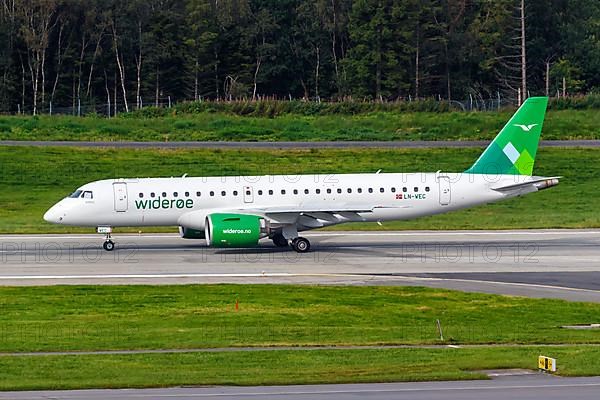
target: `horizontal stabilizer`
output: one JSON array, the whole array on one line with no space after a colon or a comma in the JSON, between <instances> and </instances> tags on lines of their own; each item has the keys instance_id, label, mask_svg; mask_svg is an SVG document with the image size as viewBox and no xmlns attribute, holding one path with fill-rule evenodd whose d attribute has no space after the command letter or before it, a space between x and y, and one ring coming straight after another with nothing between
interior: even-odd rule
<instances>
[{"instance_id":1,"label":"horizontal stabilizer","mask_svg":"<svg viewBox=\"0 0 600 400\"><path fill-rule=\"evenodd\" d=\"M542 190L550 187L558 185L560 177L533 177L533 179L525 182L514 184L497 187L492 188L493 190L501 192L506 192L519 191L530 192Z\"/></svg>"}]
</instances>

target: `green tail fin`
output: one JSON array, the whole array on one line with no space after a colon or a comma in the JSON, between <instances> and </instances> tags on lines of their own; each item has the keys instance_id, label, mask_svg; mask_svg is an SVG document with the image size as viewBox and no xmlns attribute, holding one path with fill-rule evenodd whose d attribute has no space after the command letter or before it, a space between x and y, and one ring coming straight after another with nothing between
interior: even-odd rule
<instances>
[{"instance_id":1,"label":"green tail fin","mask_svg":"<svg viewBox=\"0 0 600 400\"><path fill-rule=\"evenodd\" d=\"M533 167L536 155L548 101L548 97L533 97L526 100L473 165L465 172L475 174L497 174L520 175L532 175Z\"/></svg>"}]
</instances>

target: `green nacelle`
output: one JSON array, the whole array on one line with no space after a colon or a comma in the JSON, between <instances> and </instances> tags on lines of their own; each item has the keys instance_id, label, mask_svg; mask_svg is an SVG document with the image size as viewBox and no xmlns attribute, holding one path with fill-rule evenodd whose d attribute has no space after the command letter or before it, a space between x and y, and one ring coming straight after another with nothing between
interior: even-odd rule
<instances>
[{"instance_id":1,"label":"green nacelle","mask_svg":"<svg viewBox=\"0 0 600 400\"><path fill-rule=\"evenodd\" d=\"M214 247L235 247L239 248L246 247L253 247L257 245L262 233L261 229L264 225L264 219L258 216L241 214L226 214L216 213L208 215L206 219L205 232L207 244Z\"/></svg>"},{"instance_id":2,"label":"green nacelle","mask_svg":"<svg viewBox=\"0 0 600 400\"><path fill-rule=\"evenodd\" d=\"M180 226L179 229L180 236L185 239L205 239L205 231L203 230L199 230Z\"/></svg>"}]
</instances>

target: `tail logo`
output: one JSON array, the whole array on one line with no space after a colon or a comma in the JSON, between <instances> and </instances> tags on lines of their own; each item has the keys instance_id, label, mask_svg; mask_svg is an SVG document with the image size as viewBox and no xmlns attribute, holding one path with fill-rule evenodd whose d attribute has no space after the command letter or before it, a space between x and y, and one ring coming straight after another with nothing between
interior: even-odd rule
<instances>
[{"instance_id":1,"label":"tail logo","mask_svg":"<svg viewBox=\"0 0 600 400\"><path fill-rule=\"evenodd\" d=\"M538 125L539 124L522 125L524 124L515 124L513 125L519 127L525 132L527 132L531 131L532 128Z\"/></svg>"}]
</instances>

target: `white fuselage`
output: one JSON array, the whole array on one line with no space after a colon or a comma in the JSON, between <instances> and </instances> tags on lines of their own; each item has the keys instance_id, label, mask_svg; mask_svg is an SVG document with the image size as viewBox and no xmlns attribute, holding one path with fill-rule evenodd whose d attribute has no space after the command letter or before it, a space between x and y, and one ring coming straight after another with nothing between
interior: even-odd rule
<instances>
[{"instance_id":1,"label":"white fuselage","mask_svg":"<svg viewBox=\"0 0 600 400\"><path fill-rule=\"evenodd\" d=\"M407 173L252 176L233 177L116 179L91 182L79 188L82 195L61 200L43 216L49 222L78 226L179 226L203 230L206 216L214 212L259 213L263 210L270 210L271 218L282 224L296 223L299 231L353 221L371 222L408 219L445 212L496 201L516 195L498 192L492 188L529 181L530 176L508 175L448 174L439 173ZM303 223L301 210L311 211L310 225ZM301 211L287 214L286 209Z\"/></svg>"}]
</instances>

